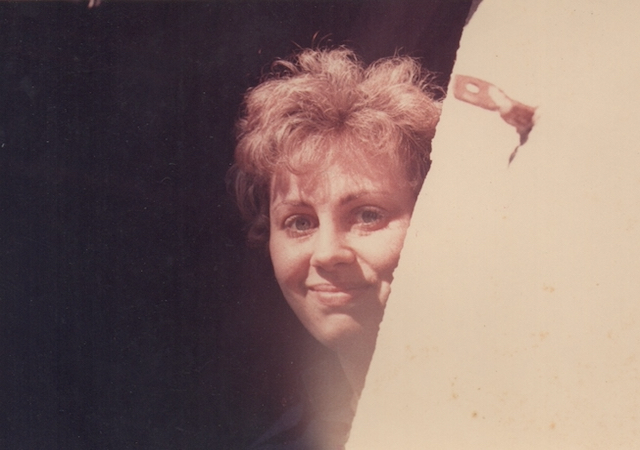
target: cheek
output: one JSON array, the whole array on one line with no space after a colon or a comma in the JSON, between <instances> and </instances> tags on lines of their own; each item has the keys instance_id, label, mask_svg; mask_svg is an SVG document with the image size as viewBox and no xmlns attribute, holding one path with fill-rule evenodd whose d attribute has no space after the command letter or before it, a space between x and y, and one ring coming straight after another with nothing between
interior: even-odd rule
<instances>
[{"instance_id":1,"label":"cheek","mask_svg":"<svg viewBox=\"0 0 640 450\"><path fill-rule=\"evenodd\" d=\"M397 267L406 234L407 226L403 225L391 230L384 235L378 236L376 240L369 245L368 260L372 268L378 275L380 279L390 281L392 277L394 269Z\"/></svg>"},{"instance_id":2,"label":"cheek","mask_svg":"<svg viewBox=\"0 0 640 450\"><path fill-rule=\"evenodd\" d=\"M307 264L303 250L281 238L280 240L277 235L271 237L269 243L270 254L275 276L280 286L284 290L290 290L296 288L300 283L304 283L306 276L308 264Z\"/></svg>"}]
</instances>

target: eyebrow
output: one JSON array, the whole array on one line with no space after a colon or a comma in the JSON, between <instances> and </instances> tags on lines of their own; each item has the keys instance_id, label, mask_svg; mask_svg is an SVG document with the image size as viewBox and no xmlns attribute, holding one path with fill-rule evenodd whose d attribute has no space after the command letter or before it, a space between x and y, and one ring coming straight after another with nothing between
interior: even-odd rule
<instances>
[{"instance_id":1,"label":"eyebrow","mask_svg":"<svg viewBox=\"0 0 640 450\"><path fill-rule=\"evenodd\" d=\"M349 203L369 194L375 194L388 196L386 195L391 194L385 191L371 191L363 190L357 192L351 193L340 199L339 203L341 206Z\"/></svg>"},{"instance_id":2,"label":"eyebrow","mask_svg":"<svg viewBox=\"0 0 640 450\"><path fill-rule=\"evenodd\" d=\"M312 206L308 203L301 200L282 200L284 201L280 201L275 204L275 208L278 208L282 206L301 207L310 207Z\"/></svg>"},{"instance_id":3,"label":"eyebrow","mask_svg":"<svg viewBox=\"0 0 640 450\"><path fill-rule=\"evenodd\" d=\"M393 194L391 192L384 190L373 191L367 190L355 191L357 192L350 193L343 197L339 201L339 206L343 206L360 198L370 195L381 195L385 197L389 197ZM311 204L301 199L297 199L289 200L285 199L279 202L275 205L275 209L282 207L280 206L299 207L312 207Z\"/></svg>"}]
</instances>

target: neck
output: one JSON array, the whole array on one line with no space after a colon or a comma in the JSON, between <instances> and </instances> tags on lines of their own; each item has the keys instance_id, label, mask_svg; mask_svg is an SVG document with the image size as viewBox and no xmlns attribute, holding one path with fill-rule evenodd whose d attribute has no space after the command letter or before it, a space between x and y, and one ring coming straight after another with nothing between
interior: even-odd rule
<instances>
[{"instance_id":1,"label":"neck","mask_svg":"<svg viewBox=\"0 0 640 450\"><path fill-rule=\"evenodd\" d=\"M377 330L374 332L360 335L348 342L342 344L337 350L337 355L346 376L346 377L358 399L365 383L367 372L374 352L377 334Z\"/></svg>"}]
</instances>

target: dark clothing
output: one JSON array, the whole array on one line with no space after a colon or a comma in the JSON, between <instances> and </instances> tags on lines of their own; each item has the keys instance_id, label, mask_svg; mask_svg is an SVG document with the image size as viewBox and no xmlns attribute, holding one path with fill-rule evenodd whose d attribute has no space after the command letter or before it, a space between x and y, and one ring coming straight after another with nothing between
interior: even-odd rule
<instances>
[{"instance_id":1,"label":"dark clothing","mask_svg":"<svg viewBox=\"0 0 640 450\"><path fill-rule=\"evenodd\" d=\"M250 450L342 450L347 441L355 411L356 399L353 391L336 356L316 363L301 376L304 389L298 402L286 410L283 414L259 439L250 446Z\"/></svg>"}]
</instances>

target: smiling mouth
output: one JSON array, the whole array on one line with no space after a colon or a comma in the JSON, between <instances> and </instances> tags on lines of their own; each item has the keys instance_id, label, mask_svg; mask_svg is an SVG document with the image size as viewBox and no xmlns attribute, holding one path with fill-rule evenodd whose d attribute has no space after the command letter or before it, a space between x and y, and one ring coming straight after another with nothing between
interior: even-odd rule
<instances>
[{"instance_id":1,"label":"smiling mouth","mask_svg":"<svg viewBox=\"0 0 640 450\"><path fill-rule=\"evenodd\" d=\"M347 306L357 301L368 288L369 287L364 285L348 286L337 286L330 284L319 284L317 285L309 286L308 290L318 302L326 306L335 307Z\"/></svg>"}]
</instances>

